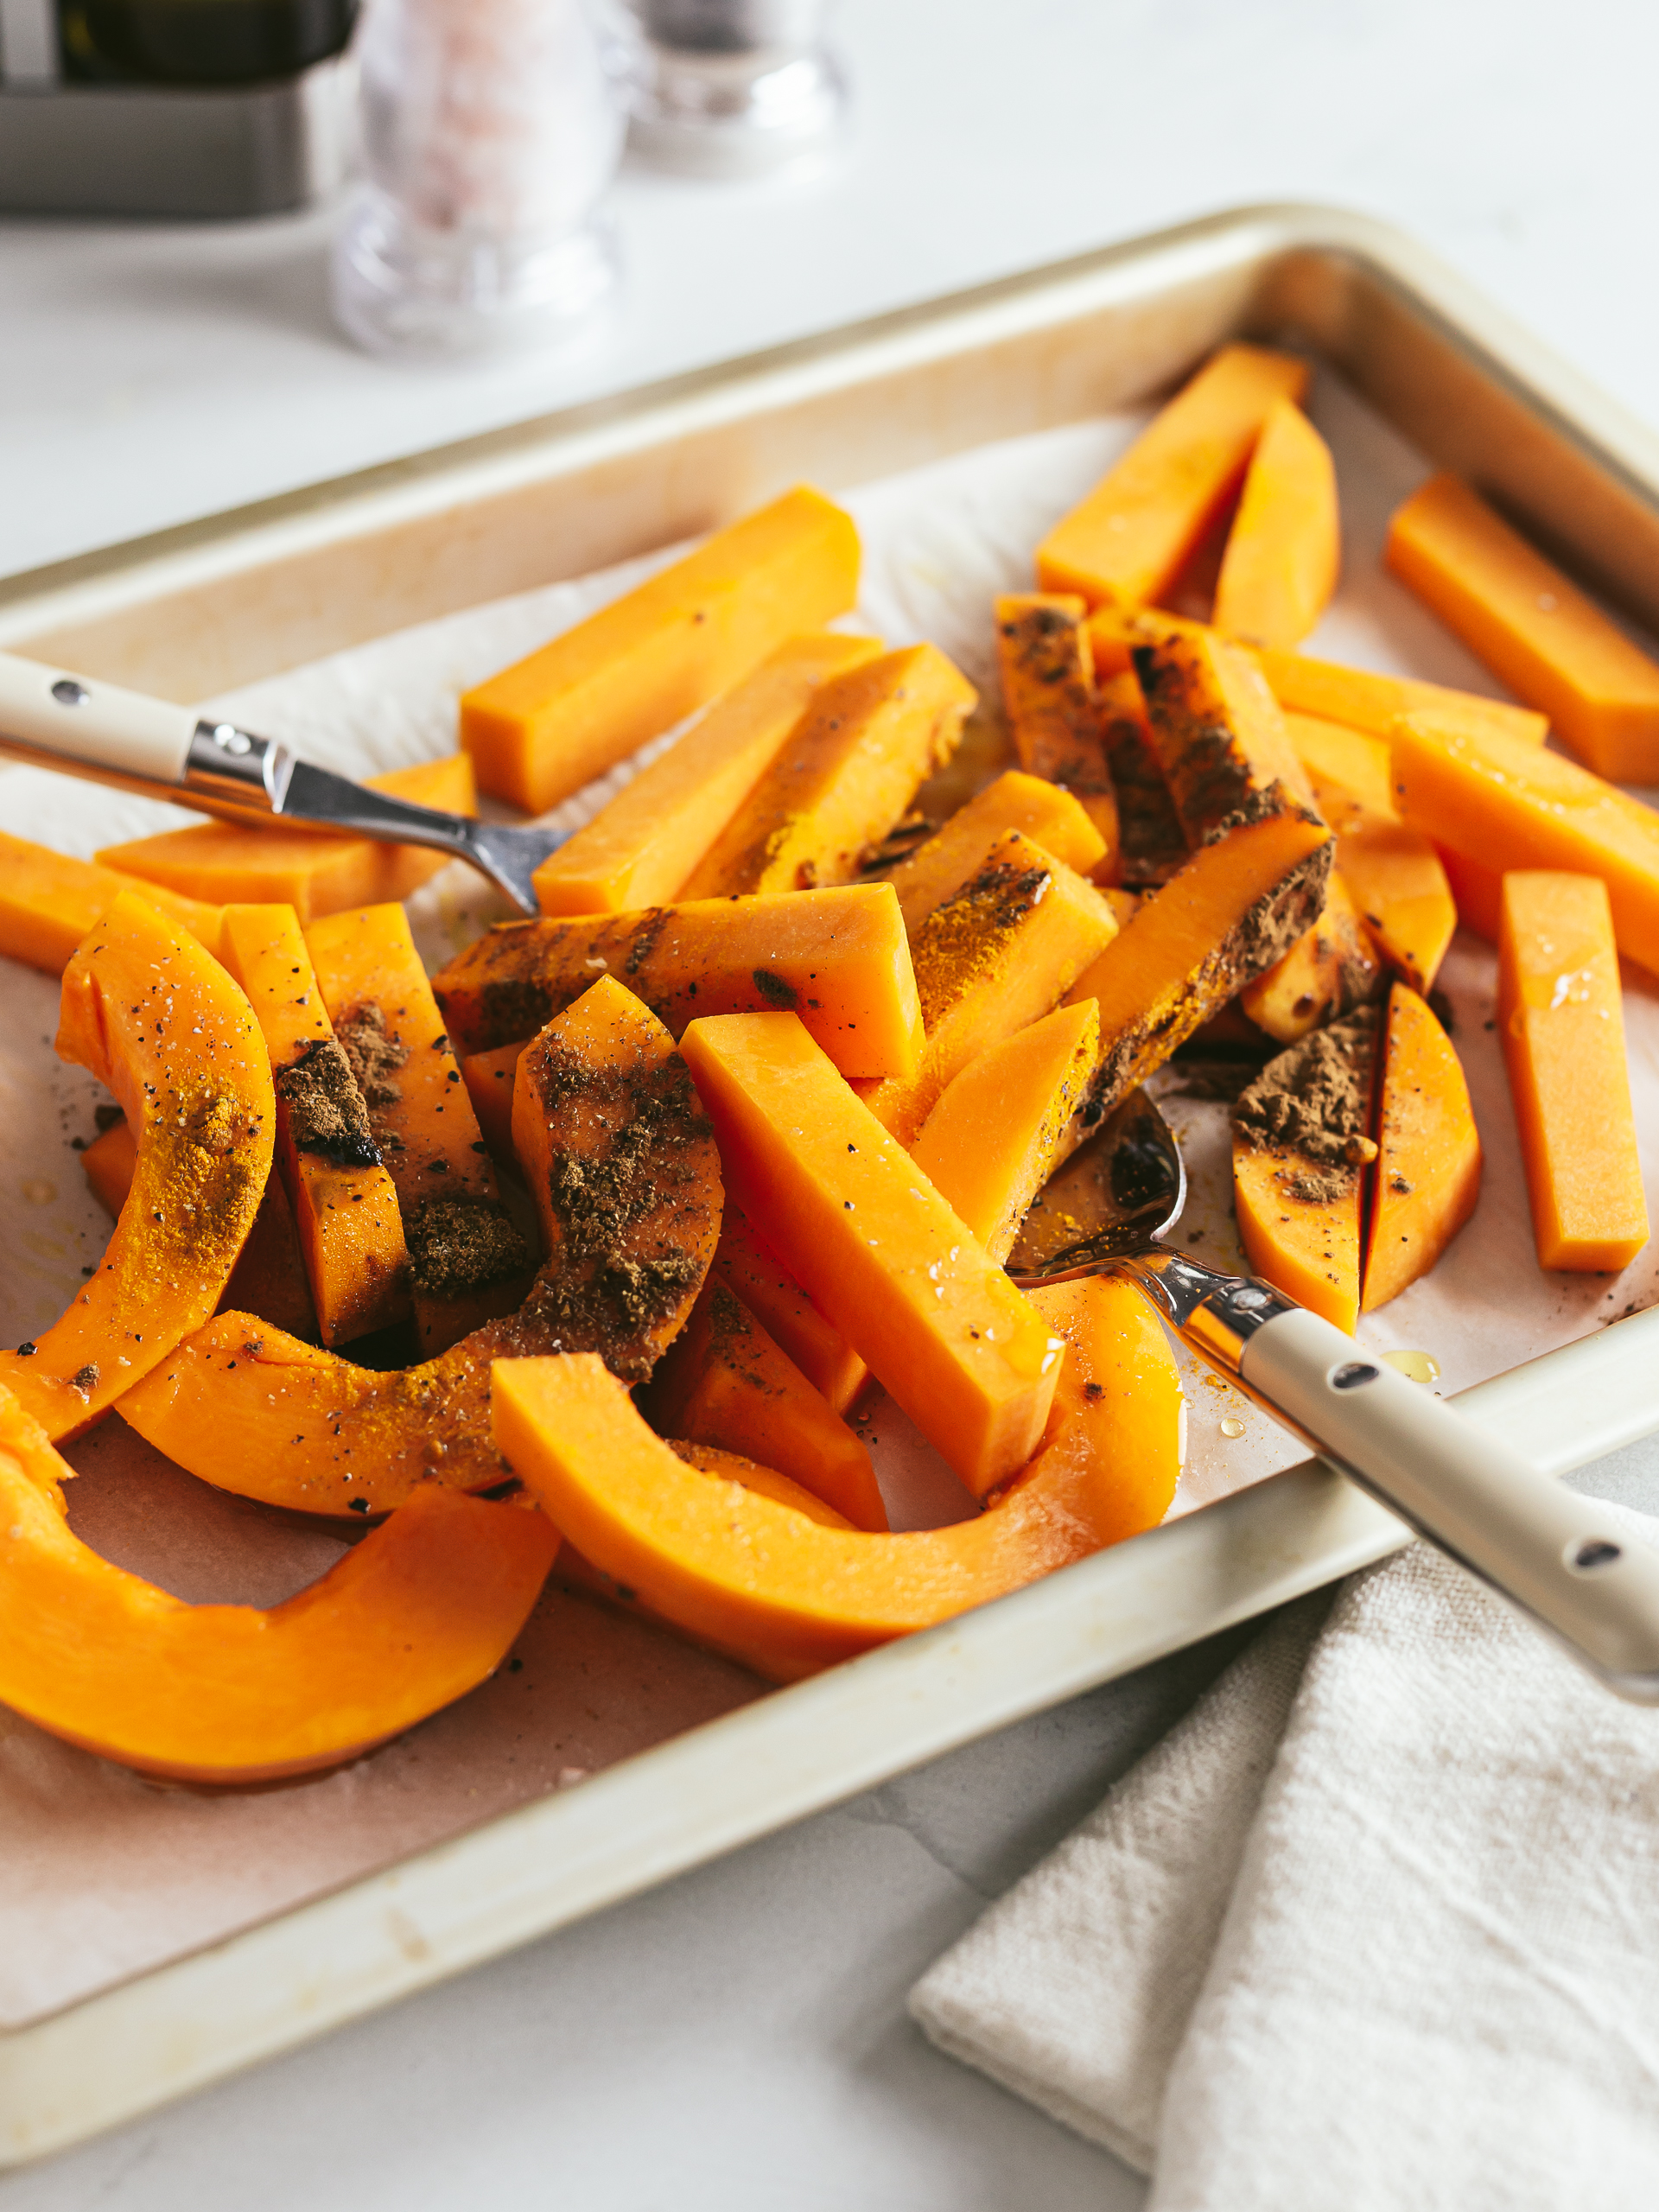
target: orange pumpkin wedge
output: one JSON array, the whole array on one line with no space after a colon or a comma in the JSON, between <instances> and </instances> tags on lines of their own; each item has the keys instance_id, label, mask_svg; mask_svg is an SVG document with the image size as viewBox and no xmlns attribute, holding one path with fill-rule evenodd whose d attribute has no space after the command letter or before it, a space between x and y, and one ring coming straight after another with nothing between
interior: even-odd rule
<instances>
[{"instance_id":1,"label":"orange pumpkin wedge","mask_svg":"<svg viewBox=\"0 0 1659 2212\"><path fill-rule=\"evenodd\" d=\"M1433 849L1441 866L1455 907L1456 923L1497 945L1501 934L1503 871L1436 841Z\"/></svg>"},{"instance_id":2,"label":"orange pumpkin wedge","mask_svg":"<svg viewBox=\"0 0 1659 2212\"><path fill-rule=\"evenodd\" d=\"M1127 665L1101 685L1097 693L1102 720L1103 744L1115 791L1119 836L1116 874L1131 893L1162 885L1177 873L1187 858L1186 841L1153 743L1144 701L1133 666Z\"/></svg>"},{"instance_id":3,"label":"orange pumpkin wedge","mask_svg":"<svg viewBox=\"0 0 1659 2212\"><path fill-rule=\"evenodd\" d=\"M824 1501L853 1527L885 1531L888 1521L867 1446L847 1425L737 1297L715 1279L705 1285L690 1317L654 1375L642 1403L652 1426L664 1437L740 1453L787 1477Z\"/></svg>"},{"instance_id":4,"label":"orange pumpkin wedge","mask_svg":"<svg viewBox=\"0 0 1659 2212\"><path fill-rule=\"evenodd\" d=\"M918 1066L911 1074L857 1083L854 1087L877 1120L905 1145L912 1144L950 1082L982 1052L1046 1014L1118 934L1116 914L1100 890L1016 831L992 845L971 880L919 925L912 944L914 967L925 1028L925 1042Z\"/></svg>"},{"instance_id":5,"label":"orange pumpkin wedge","mask_svg":"<svg viewBox=\"0 0 1659 2212\"><path fill-rule=\"evenodd\" d=\"M1160 599L1240 484L1267 418L1280 400L1302 398L1309 378L1306 364L1284 354L1236 342L1220 348L1159 412L1098 486L1052 529L1037 550L1037 575L1044 591L1082 594L1092 605L1103 601L1136 607Z\"/></svg>"},{"instance_id":6,"label":"orange pumpkin wedge","mask_svg":"<svg viewBox=\"0 0 1659 2212\"><path fill-rule=\"evenodd\" d=\"M869 1376L868 1366L822 1313L735 1205L728 1200L711 1272L756 1316L770 1335L837 1414L846 1414Z\"/></svg>"},{"instance_id":7,"label":"orange pumpkin wedge","mask_svg":"<svg viewBox=\"0 0 1659 2212\"><path fill-rule=\"evenodd\" d=\"M103 1757L148 1773L194 1781L243 1783L296 1775L354 1758L458 1699L495 1671L525 1622L558 1547L558 1532L544 1516L432 1489L420 1494L308 1588L274 1608L187 1603L97 1556L72 1533L65 1518L60 1482L72 1472L10 1390L0 1391L0 1700L48 1732Z\"/></svg>"},{"instance_id":8,"label":"orange pumpkin wedge","mask_svg":"<svg viewBox=\"0 0 1659 2212\"><path fill-rule=\"evenodd\" d=\"M112 1219L118 1217L127 1199L137 1166L137 1147L131 1128L124 1116L102 1131L80 1154L81 1166L93 1195Z\"/></svg>"},{"instance_id":9,"label":"orange pumpkin wedge","mask_svg":"<svg viewBox=\"0 0 1659 2212\"><path fill-rule=\"evenodd\" d=\"M523 1302L533 1270L530 1255L502 1202L496 1175L402 906L392 902L326 918L306 931L306 944L334 1032L363 1095L372 1138L396 1192L410 1256L412 1300L420 1351L430 1357Z\"/></svg>"},{"instance_id":10,"label":"orange pumpkin wedge","mask_svg":"<svg viewBox=\"0 0 1659 2212\"><path fill-rule=\"evenodd\" d=\"M1243 988L1238 1001L1244 1014L1276 1042L1289 1044L1368 1001L1377 989L1382 964L1340 870L1333 866L1327 885L1325 906L1318 920L1277 963Z\"/></svg>"},{"instance_id":11,"label":"orange pumpkin wedge","mask_svg":"<svg viewBox=\"0 0 1659 2212\"><path fill-rule=\"evenodd\" d=\"M287 905L226 906L221 933L220 957L245 990L264 1035L276 1087L276 1164L289 1199L323 1341L333 1346L406 1319L410 1309L409 1255L395 1189L374 1145L362 1096L333 1030L296 914Z\"/></svg>"},{"instance_id":12,"label":"orange pumpkin wedge","mask_svg":"<svg viewBox=\"0 0 1659 2212\"><path fill-rule=\"evenodd\" d=\"M607 972L620 978L677 1035L698 1015L787 1008L795 1012L844 1074L861 1077L906 1073L915 1067L923 1042L922 1020L904 924L892 886L871 882L761 896L702 899L624 914L503 924L459 955L433 981L455 1049L468 1055L529 1038Z\"/></svg>"},{"instance_id":13,"label":"orange pumpkin wedge","mask_svg":"<svg viewBox=\"0 0 1659 2212\"><path fill-rule=\"evenodd\" d=\"M0 831L0 955L59 976L81 942L122 890L141 893L212 951L218 947L219 908L93 863L79 860Z\"/></svg>"},{"instance_id":14,"label":"orange pumpkin wedge","mask_svg":"<svg viewBox=\"0 0 1659 2212\"><path fill-rule=\"evenodd\" d=\"M1398 677L1319 660L1300 653L1268 648L1259 653L1259 665L1284 710L1333 721L1386 740L1401 715L1427 711L1471 729L1500 731L1522 742L1541 747L1548 732L1548 716L1522 707L1412 678Z\"/></svg>"},{"instance_id":15,"label":"orange pumpkin wedge","mask_svg":"<svg viewBox=\"0 0 1659 2212\"><path fill-rule=\"evenodd\" d=\"M977 694L951 662L934 646L925 644L880 654L823 683L769 765L677 893L683 901L846 884L857 876L864 852L880 843L905 814L919 785L950 762Z\"/></svg>"},{"instance_id":16,"label":"orange pumpkin wedge","mask_svg":"<svg viewBox=\"0 0 1659 2212\"><path fill-rule=\"evenodd\" d=\"M461 742L475 760L480 787L531 812L543 811L739 682L786 638L830 621L852 608L858 590L859 535L850 516L804 485L720 531L688 554L461 696Z\"/></svg>"},{"instance_id":17,"label":"orange pumpkin wedge","mask_svg":"<svg viewBox=\"0 0 1659 2212\"><path fill-rule=\"evenodd\" d=\"M1051 1421L1035 1455L980 1516L942 1529L887 1535L830 1529L784 1504L735 1484L715 1489L645 1425L620 1383L591 1356L499 1363L491 1403L498 1444L522 1481L588 1560L693 1635L743 1654L781 1680L797 1677L963 1612L1156 1523L1168 1508L1179 1469L1179 1380L1159 1325L1135 1291L1099 1279L1034 1293L1048 1324L1065 1336L1069 1349Z\"/></svg>"},{"instance_id":18,"label":"orange pumpkin wedge","mask_svg":"<svg viewBox=\"0 0 1659 2212\"><path fill-rule=\"evenodd\" d=\"M737 1201L815 1300L969 1488L982 1496L1013 1474L1030 1456L1045 1428L1064 1351L1035 1312L846 1083L792 1014L725 1016L692 1024L683 1044L685 1057L719 1139L723 1171Z\"/></svg>"},{"instance_id":19,"label":"orange pumpkin wedge","mask_svg":"<svg viewBox=\"0 0 1659 2212\"><path fill-rule=\"evenodd\" d=\"M1233 1174L1235 1208L1241 1242L1253 1272L1351 1335L1360 1313L1362 1168L1376 1150L1368 1135L1376 1028L1376 1010L1366 1007L1279 1053L1240 1098L1234 1116Z\"/></svg>"},{"instance_id":20,"label":"orange pumpkin wedge","mask_svg":"<svg viewBox=\"0 0 1659 2212\"><path fill-rule=\"evenodd\" d=\"M1076 798L1057 785L1020 770L1008 770L976 794L947 819L938 832L888 871L907 931L913 935L930 915L959 893L982 866L992 846L1007 832L1016 830L1084 876L1098 874L1107 856L1105 841Z\"/></svg>"},{"instance_id":21,"label":"orange pumpkin wedge","mask_svg":"<svg viewBox=\"0 0 1659 2212\"><path fill-rule=\"evenodd\" d=\"M1459 917L1446 868L1423 830L1402 822L1392 802L1390 753L1386 742L1313 717L1291 714L1286 717L1294 743L1312 781L1317 807L1337 837L1337 866L1380 953L1420 995L1430 990Z\"/></svg>"},{"instance_id":22,"label":"orange pumpkin wedge","mask_svg":"<svg viewBox=\"0 0 1659 2212\"><path fill-rule=\"evenodd\" d=\"M1385 563L1517 696L1546 713L1565 741L1593 771L1612 780L1650 785L1659 775L1659 668L1602 610L1459 478L1442 474L1421 486L1391 518Z\"/></svg>"},{"instance_id":23,"label":"orange pumpkin wedge","mask_svg":"<svg viewBox=\"0 0 1659 2212\"><path fill-rule=\"evenodd\" d=\"M518 1041L461 1058L459 1065L483 1140L498 1160L510 1160L512 1156L512 1125L513 1093L518 1061L526 1048L524 1041Z\"/></svg>"},{"instance_id":24,"label":"orange pumpkin wedge","mask_svg":"<svg viewBox=\"0 0 1659 2212\"><path fill-rule=\"evenodd\" d=\"M674 899L788 741L823 684L884 651L877 638L813 632L785 640L748 677L715 702L693 728L641 771L586 824L537 869L533 880L541 912L552 916L636 910Z\"/></svg>"},{"instance_id":25,"label":"orange pumpkin wedge","mask_svg":"<svg viewBox=\"0 0 1659 2212\"><path fill-rule=\"evenodd\" d=\"M1319 660L1294 651L1248 648L1284 713L1319 718L1385 740L1402 715L1431 711L1469 728L1499 730L1523 742L1541 745L1548 732L1548 718L1523 707L1415 679L1391 676ZM1128 668L1133 650L1170 632L1199 634L1208 626L1162 612L1106 606L1095 611L1088 626L1096 677L1114 677Z\"/></svg>"},{"instance_id":26,"label":"orange pumpkin wedge","mask_svg":"<svg viewBox=\"0 0 1659 2212\"><path fill-rule=\"evenodd\" d=\"M1259 645L1284 648L1294 646L1315 626L1334 591L1339 567L1340 537L1336 472L1330 449L1293 399L1286 398L1270 411L1254 453L1221 565L1214 603L1214 624L1222 630Z\"/></svg>"},{"instance_id":27,"label":"orange pumpkin wedge","mask_svg":"<svg viewBox=\"0 0 1659 2212\"><path fill-rule=\"evenodd\" d=\"M1456 1052L1428 1004L1398 981L1391 989L1378 1081L1377 1144L1362 1311L1374 1312L1433 1268L1476 1208L1482 1179L1483 1154L1465 1076Z\"/></svg>"},{"instance_id":28,"label":"orange pumpkin wedge","mask_svg":"<svg viewBox=\"0 0 1659 2212\"><path fill-rule=\"evenodd\" d=\"M255 1317L312 1343L318 1340L320 1333L303 1255L290 1205L280 1174L271 1173L257 1214L217 1309Z\"/></svg>"},{"instance_id":29,"label":"orange pumpkin wedge","mask_svg":"<svg viewBox=\"0 0 1659 2212\"><path fill-rule=\"evenodd\" d=\"M1536 1249L1541 1268L1615 1272L1627 1266L1649 1239L1649 1227L1632 1104L1618 961L1605 887L1593 876L1516 871L1503 877L1497 1015L1529 1189Z\"/></svg>"},{"instance_id":30,"label":"orange pumpkin wedge","mask_svg":"<svg viewBox=\"0 0 1659 2212\"><path fill-rule=\"evenodd\" d=\"M1325 902L1333 847L1324 823L1294 805L1283 805L1205 843L1168 883L1141 904L1111 943L1074 982L1065 1002L1098 1001L1100 1061L1085 1111L1092 1123L1164 1062L1245 985L1285 955L1317 918Z\"/></svg>"},{"instance_id":31,"label":"orange pumpkin wedge","mask_svg":"<svg viewBox=\"0 0 1659 2212\"><path fill-rule=\"evenodd\" d=\"M1005 1262L1034 1196L1046 1182L1077 1116L1098 1058L1098 1008L1092 1000L1056 1010L977 1055L948 1085L909 1151L916 1164L995 1261Z\"/></svg>"},{"instance_id":32,"label":"orange pumpkin wedge","mask_svg":"<svg viewBox=\"0 0 1659 2212\"><path fill-rule=\"evenodd\" d=\"M1579 873L1600 877L1606 885L1619 950L1651 970L1659 973L1659 812L1562 756L1497 732L1425 714L1408 715L1394 726L1390 738L1395 793L1402 813L1437 842L1471 858L1478 869Z\"/></svg>"},{"instance_id":33,"label":"orange pumpkin wedge","mask_svg":"<svg viewBox=\"0 0 1659 2212\"><path fill-rule=\"evenodd\" d=\"M544 1275L560 1310L563 1350L601 1351L612 1369L632 1382L643 1381L685 1324L712 1262L724 1203L719 1153L686 1065L666 1030L639 1000L612 977L603 977L531 1042L517 1065L513 1117L514 1147L537 1208L549 1264Z\"/></svg>"},{"instance_id":34,"label":"orange pumpkin wedge","mask_svg":"<svg viewBox=\"0 0 1659 2212\"><path fill-rule=\"evenodd\" d=\"M1211 630L1183 625L1150 644L1135 645L1131 657L1146 708L1150 741L1190 847L1198 849L1216 830L1258 808L1275 784L1296 803L1313 808L1311 785L1290 740L1281 710L1249 653Z\"/></svg>"},{"instance_id":35,"label":"orange pumpkin wedge","mask_svg":"<svg viewBox=\"0 0 1659 2212\"><path fill-rule=\"evenodd\" d=\"M190 937L139 893L120 893L65 970L57 1049L61 1058L86 1067L115 1093L137 1136L137 1161L131 1189L99 1268L56 1324L32 1344L0 1355L0 1378L54 1440L79 1432L212 1315L254 1221L272 1160L275 1106L269 1058L249 1001L227 973Z\"/></svg>"},{"instance_id":36,"label":"orange pumpkin wedge","mask_svg":"<svg viewBox=\"0 0 1659 2212\"><path fill-rule=\"evenodd\" d=\"M724 1482L738 1482L744 1487L791 1506L820 1525L849 1529L855 1525L801 1484L788 1476L734 1452L681 1439L670 1439L671 1447L683 1464Z\"/></svg>"},{"instance_id":37,"label":"orange pumpkin wedge","mask_svg":"<svg viewBox=\"0 0 1659 2212\"><path fill-rule=\"evenodd\" d=\"M1102 880L1116 876L1119 841L1117 806L1106 757L1102 715L1094 692L1084 600L1065 594L1001 594L995 607L1004 713L1022 770L1068 788L1084 809L1103 840Z\"/></svg>"},{"instance_id":38,"label":"orange pumpkin wedge","mask_svg":"<svg viewBox=\"0 0 1659 2212\"><path fill-rule=\"evenodd\" d=\"M108 848L98 856L106 867L146 880L159 899L171 893L219 903L278 903L293 906L302 925L346 907L406 898L447 864L446 855L422 847L392 844L306 830L213 821ZM417 804L461 814L476 813L472 763L456 754L365 779L369 786Z\"/></svg>"}]
</instances>

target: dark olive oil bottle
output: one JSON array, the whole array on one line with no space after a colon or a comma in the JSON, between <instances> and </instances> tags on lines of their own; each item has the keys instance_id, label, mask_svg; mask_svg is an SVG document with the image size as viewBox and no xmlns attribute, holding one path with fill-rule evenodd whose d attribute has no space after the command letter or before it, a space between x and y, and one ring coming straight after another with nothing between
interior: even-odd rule
<instances>
[{"instance_id":1,"label":"dark olive oil bottle","mask_svg":"<svg viewBox=\"0 0 1659 2212\"><path fill-rule=\"evenodd\" d=\"M124 81L181 86L233 86L289 76L342 50L349 36L359 0L60 0L60 36L66 78L80 81Z\"/></svg>"}]
</instances>

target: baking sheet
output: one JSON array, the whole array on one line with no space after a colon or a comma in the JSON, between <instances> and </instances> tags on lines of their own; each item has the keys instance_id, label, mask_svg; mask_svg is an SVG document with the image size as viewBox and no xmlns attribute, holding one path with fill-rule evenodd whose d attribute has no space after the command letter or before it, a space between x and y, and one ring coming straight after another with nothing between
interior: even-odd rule
<instances>
[{"instance_id":1,"label":"baking sheet","mask_svg":"<svg viewBox=\"0 0 1659 2212\"><path fill-rule=\"evenodd\" d=\"M11 2029L600 1768L759 1694L751 1678L671 1637L550 1591L509 1668L472 1699L340 1774L265 1792L209 1794L150 1785L6 1717L0 1732L0 2027ZM1032 545L1135 433L1139 415L1084 423L979 449L850 494L868 556L858 620L898 643L931 636L995 701L989 597L1027 583ZM1576 1337L1653 1296L1655 1262L1645 1255L1618 1280L1541 1276L1534 1261L1502 1065L1489 1021L1494 966L1489 948L1461 938L1445 971L1489 1163L1481 1211L1437 1274L1364 1325L1368 1342L1430 1350L1451 1390ZM672 557L669 554L442 620L215 699L213 707L359 775L451 749L455 694ZM14 1263L0 1289L0 1331L15 1342L49 1324L98 1257L108 1225L85 1191L70 1139L91 1134L96 1085L50 1055L57 989L48 979L6 968L0 1088L10 1141L0 1221ZM337 1540L196 1484L111 1421L72 1450L71 1522L99 1549L188 1598L272 1601L323 1569ZM1346 582L1312 649L1490 692L1491 682L1377 565L1385 516L1426 472L1426 464L1325 374L1313 410L1336 450L1344 493ZM8 829L78 854L188 817L125 795L16 768L0 775L0 818ZM1301 1457L1298 1447L1235 1394L1189 1377L1188 1454L1177 1510L1208 1501ZM1209 1259L1237 1261L1227 1204L1224 1108L1179 1098L1172 1106L1194 1178L1182 1236ZM951 1518L971 1506L892 1407L878 1402L866 1416L898 1527ZM448 869L412 905L423 950L435 965L500 909L465 870ZM1632 974L1626 995L1639 1126L1659 1137L1659 1000ZM584 819L630 772L622 769L552 817ZM995 758L999 734L993 704L971 738L982 762ZM1659 1157L1643 1157L1653 1191Z\"/></svg>"}]
</instances>

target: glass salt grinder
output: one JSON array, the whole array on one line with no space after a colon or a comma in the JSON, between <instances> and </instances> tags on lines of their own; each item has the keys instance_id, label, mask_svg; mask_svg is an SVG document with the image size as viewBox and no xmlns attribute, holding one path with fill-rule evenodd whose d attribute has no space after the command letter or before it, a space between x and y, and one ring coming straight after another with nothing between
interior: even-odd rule
<instances>
[{"instance_id":1,"label":"glass salt grinder","mask_svg":"<svg viewBox=\"0 0 1659 2212\"><path fill-rule=\"evenodd\" d=\"M823 41L831 0L632 0L641 33L631 104L630 144L638 154L658 167L706 178L740 178L817 165L836 146L845 128L847 93L840 67Z\"/></svg>"},{"instance_id":2,"label":"glass salt grinder","mask_svg":"<svg viewBox=\"0 0 1659 2212\"><path fill-rule=\"evenodd\" d=\"M373 352L433 357L485 354L569 340L590 321L618 280L614 245L597 208L619 162L625 120L606 52L583 0L370 0L359 46L364 177L351 196L334 245L333 289L335 317L355 340Z\"/></svg>"}]
</instances>

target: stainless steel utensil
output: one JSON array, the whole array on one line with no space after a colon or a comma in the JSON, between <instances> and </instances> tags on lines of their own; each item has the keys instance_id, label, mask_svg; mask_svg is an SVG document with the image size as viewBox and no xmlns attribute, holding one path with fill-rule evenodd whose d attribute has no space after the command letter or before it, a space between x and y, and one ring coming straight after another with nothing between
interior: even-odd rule
<instances>
[{"instance_id":1,"label":"stainless steel utensil","mask_svg":"<svg viewBox=\"0 0 1659 2212\"><path fill-rule=\"evenodd\" d=\"M1565 1489L1427 1389L1366 1355L1352 1338L1262 1281L1230 1276L1160 1241L1179 1219L1187 1188L1178 1141L1154 1101L1137 1089L1051 1183L1008 1262L1009 1274L1022 1287L1108 1273L1134 1284L1192 1351L1327 1460L1554 1636L1609 1688L1636 1702L1659 1703L1659 1555L1616 1532L1599 1502Z\"/></svg>"},{"instance_id":2,"label":"stainless steel utensil","mask_svg":"<svg viewBox=\"0 0 1659 2212\"><path fill-rule=\"evenodd\" d=\"M429 808L378 791L301 759L286 745L166 702L30 659L0 652L0 754L168 800L228 818L347 834L442 850L480 870L527 915L537 912L532 872L568 838L569 831L505 826Z\"/></svg>"}]
</instances>

